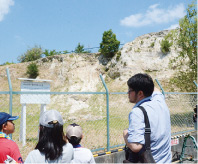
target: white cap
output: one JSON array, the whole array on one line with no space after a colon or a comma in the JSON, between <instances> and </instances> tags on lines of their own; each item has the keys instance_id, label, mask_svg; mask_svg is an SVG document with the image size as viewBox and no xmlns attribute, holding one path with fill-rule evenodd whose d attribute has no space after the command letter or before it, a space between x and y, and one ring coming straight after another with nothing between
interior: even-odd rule
<instances>
[{"instance_id":1,"label":"white cap","mask_svg":"<svg viewBox=\"0 0 198 164\"><path fill-rule=\"evenodd\" d=\"M76 138L81 138L82 136L82 129L78 124L72 123L74 124L70 124L67 128L66 131L66 135L69 140L72 136L78 137Z\"/></svg>"},{"instance_id":2,"label":"white cap","mask_svg":"<svg viewBox=\"0 0 198 164\"><path fill-rule=\"evenodd\" d=\"M55 127L52 125L58 122L61 126L62 125L64 124L61 114L57 111L55 110L47 110L49 111L45 111L41 116L39 121L40 125L51 128Z\"/></svg>"}]
</instances>

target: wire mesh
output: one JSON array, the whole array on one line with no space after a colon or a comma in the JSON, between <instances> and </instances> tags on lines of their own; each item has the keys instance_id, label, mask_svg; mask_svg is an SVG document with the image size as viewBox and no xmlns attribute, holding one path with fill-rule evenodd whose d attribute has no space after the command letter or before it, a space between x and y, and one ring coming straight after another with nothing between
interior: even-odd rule
<instances>
[{"instance_id":1,"label":"wire mesh","mask_svg":"<svg viewBox=\"0 0 198 164\"><path fill-rule=\"evenodd\" d=\"M72 123L76 123L82 126L84 134L84 138L82 140L82 145L96 152L101 151L106 151L107 143L107 123L106 100L106 94L51 94L50 97L51 98L50 103L46 105L46 110L53 109L57 110L61 113L64 120L64 133L68 125ZM13 94L12 104L12 115L17 115L21 117L18 120L14 121L15 125L15 131L12 136L13 139L19 146L23 159L25 159L29 152L34 149L38 140L39 118L40 117L41 105L39 104L26 104L26 144L24 147L20 139L20 124L21 120L22 104L20 104L20 94ZM110 141L110 147L117 147L122 144L124 144L124 141L122 135L124 129L128 128L128 115L132 108L134 104L129 103L127 94L120 93L114 94L110 93L109 98L109 125L110 131L109 135ZM197 103L197 94L166 94L166 102L170 110L171 118L171 125L172 133L180 132L193 129L194 125L192 117L193 117L193 109ZM9 94L0 94L0 110L9 113Z\"/></svg>"},{"instance_id":2,"label":"wire mesh","mask_svg":"<svg viewBox=\"0 0 198 164\"><path fill-rule=\"evenodd\" d=\"M66 127L72 123L76 123L80 125L83 129L84 136L81 142L83 146L87 148L92 149L106 148L107 146L106 140L107 136L106 127L106 99L105 95L69 95L66 94L62 95L51 95L51 103L46 105L46 110L54 109L59 111L63 117L64 123L64 132L66 132ZM15 131L12 136L13 140L19 145L19 148L23 158L25 159L29 152L34 149L38 141L39 120L41 109L41 105L37 104L26 104L26 144L27 145L23 146L22 141L22 137L21 133L22 129L20 127L22 111L22 104L20 104L20 95L13 95L13 104L12 115L17 115L21 117L18 120L14 121L15 125ZM6 99L5 103L0 103L0 108L2 105L2 111L9 113L9 95L1 95L2 99Z\"/></svg>"},{"instance_id":3,"label":"wire mesh","mask_svg":"<svg viewBox=\"0 0 198 164\"><path fill-rule=\"evenodd\" d=\"M167 94L166 97L166 102L168 107L169 107L171 118L171 130L172 134L181 132L194 129L193 115L194 111L193 109L194 109L197 103L197 94Z\"/></svg>"},{"instance_id":4,"label":"wire mesh","mask_svg":"<svg viewBox=\"0 0 198 164\"><path fill-rule=\"evenodd\" d=\"M129 102L128 98L128 94L111 94L110 97L109 101L109 105L110 125L110 146L112 147L116 145L121 145L124 143L123 134L123 130L128 128L128 115L132 108L132 104L130 103Z\"/></svg>"},{"instance_id":5,"label":"wire mesh","mask_svg":"<svg viewBox=\"0 0 198 164\"><path fill-rule=\"evenodd\" d=\"M0 111L3 112L9 112L9 94L0 94Z\"/></svg>"},{"instance_id":6,"label":"wire mesh","mask_svg":"<svg viewBox=\"0 0 198 164\"><path fill-rule=\"evenodd\" d=\"M171 123L171 132L173 136L176 133L180 133L185 132L190 130L194 130L194 124L193 119L194 109L197 103L197 94L180 94L177 93L173 94L169 94L165 95L165 97L166 103L170 111ZM114 95L110 95L110 101L109 99L110 109L110 142L111 146L119 145L124 143L124 141L122 135L124 129L128 128L128 115L132 108L135 104L133 104L129 103L127 94L112 94Z\"/></svg>"}]
</instances>

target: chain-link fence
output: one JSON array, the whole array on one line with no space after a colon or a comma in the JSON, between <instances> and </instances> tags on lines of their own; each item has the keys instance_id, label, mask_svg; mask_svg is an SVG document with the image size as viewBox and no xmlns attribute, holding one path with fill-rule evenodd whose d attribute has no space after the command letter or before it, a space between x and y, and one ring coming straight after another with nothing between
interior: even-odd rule
<instances>
[{"instance_id":1,"label":"chain-link fence","mask_svg":"<svg viewBox=\"0 0 198 164\"><path fill-rule=\"evenodd\" d=\"M83 93L75 92L71 93L67 92L48 92L50 95L50 103L46 105L46 110L53 109L58 110L62 115L65 122L64 127L64 131L66 131L66 127L71 123L76 123L82 126L84 133L84 137L82 141L82 145L90 149L94 152L105 151L112 148L122 146L125 144L122 135L123 129L128 128L128 115L134 105L129 102L127 93L108 93L108 98L106 92L97 92ZM12 137L18 144L24 160L30 151L34 149L38 139L38 132L39 120L41 109L41 105L37 104L26 104L26 144L22 145L21 137L22 139L20 125L22 111L22 104L20 104L20 97L23 92L4 92L0 92L0 110L9 113L9 107L12 106L12 115L16 115L20 116L20 119L14 121L15 125L15 131ZM171 118L172 134L185 132L186 131L194 129L193 119L192 121L193 113L193 109L197 103L197 93L187 94L179 94L174 93L170 94L166 93L165 95L167 104L170 110ZM13 104L9 103L11 99ZM11 93L12 98L10 99L10 93Z\"/></svg>"},{"instance_id":2,"label":"chain-link fence","mask_svg":"<svg viewBox=\"0 0 198 164\"><path fill-rule=\"evenodd\" d=\"M73 95L67 94L62 94L60 95L51 95L51 103L46 105L46 110L53 109L58 110L61 114L65 123L64 126L64 131L66 131L66 127L70 124L74 122L82 126L84 133L84 137L82 141L82 145L91 149L106 148L106 116L105 99L105 95L101 95L71 94ZM30 150L34 149L35 145L38 140L38 132L39 120L41 109L41 105L26 104L26 144L24 147L21 140L19 143L20 133L20 120L15 120L16 129L13 135L13 139L17 141L22 152L23 156L26 156ZM23 105L19 104L20 100L20 95L13 95L13 101L18 102L17 104L13 103L13 115L17 115L21 116L22 110L22 106Z\"/></svg>"},{"instance_id":3,"label":"chain-link fence","mask_svg":"<svg viewBox=\"0 0 198 164\"><path fill-rule=\"evenodd\" d=\"M197 101L197 94L193 93L188 93L184 94L180 93L176 93L168 94L167 92L166 97L166 102L170 110L171 118L171 129L172 135L179 133L180 133L194 129L194 124L193 120L194 108L196 107Z\"/></svg>"}]
</instances>

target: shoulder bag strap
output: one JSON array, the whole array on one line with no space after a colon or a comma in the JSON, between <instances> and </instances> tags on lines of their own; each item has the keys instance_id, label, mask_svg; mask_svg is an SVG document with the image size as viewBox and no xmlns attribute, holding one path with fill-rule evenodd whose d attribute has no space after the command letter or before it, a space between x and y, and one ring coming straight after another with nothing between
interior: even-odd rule
<instances>
[{"instance_id":1,"label":"shoulder bag strap","mask_svg":"<svg viewBox=\"0 0 198 164\"><path fill-rule=\"evenodd\" d=\"M147 113L145 109L143 108L145 107L139 106L138 106L142 111L144 115L145 125L145 136L144 134L145 138L145 148L146 150L150 150L150 136L151 132L150 125Z\"/></svg>"}]
</instances>

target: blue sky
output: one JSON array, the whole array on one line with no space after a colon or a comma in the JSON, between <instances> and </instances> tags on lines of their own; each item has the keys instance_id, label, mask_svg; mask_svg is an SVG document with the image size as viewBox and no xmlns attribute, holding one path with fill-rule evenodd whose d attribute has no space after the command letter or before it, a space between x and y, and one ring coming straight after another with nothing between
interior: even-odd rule
<instances>
[{"instance_id":1,"label":"blue sky","mask_svg":"<svg viewBox=\"0 0 198 164\"><path fill-rule=\"evenodd\" d=\"M17 57L36 45L40 46L44 49L62 51L66 50L71 51L75 49L78 43L83 44L85 48L98 47L102 39L103 32L111 29L116 35L118 40L123 44L133 41L137 37L150 32L156 32L167 29L174 28L178 26L179 19L185 15L187 6L193 1L189 0L0 0L0 64L7 62L17 62ZM94 48L94 52L98 50Z\"/></svg>"}]
</instances>

